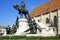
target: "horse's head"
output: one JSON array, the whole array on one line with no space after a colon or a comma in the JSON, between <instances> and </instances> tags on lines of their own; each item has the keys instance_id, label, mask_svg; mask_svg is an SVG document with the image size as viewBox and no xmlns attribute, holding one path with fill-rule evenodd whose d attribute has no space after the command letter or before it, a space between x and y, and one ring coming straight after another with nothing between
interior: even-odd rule
<instances>
[{"instance_id":1,"label":"horse's head","mask_svg":"<svg viewBox=\"0 0 60 40\"><path fill-rule=\"evenodd\" d=\"M13 6L16 10L21 11L21 6L17 4L14 4Z\"/></svg>"}]
</instances>

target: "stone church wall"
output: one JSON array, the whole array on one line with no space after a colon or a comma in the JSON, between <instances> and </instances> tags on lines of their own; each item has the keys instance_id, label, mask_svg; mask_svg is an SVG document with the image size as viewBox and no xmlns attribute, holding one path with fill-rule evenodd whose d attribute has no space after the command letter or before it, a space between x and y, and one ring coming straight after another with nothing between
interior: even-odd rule
<instances>
[{"instance_id":1,"label":"stone church wall","mask_svg":"<svg viewBox=\"0 0 60 40\"><path fill-rule=\"evenodd\" d=\"M54 25L54 16L56 16L57 17L57 12L58 12L58 15L60 15L60 10L57 11L57 10L51 12L49 12L45 14L33 18L37 21L39 20L41 22L49 27L51 24ZM46 23L46 19L48 18L49 19L49 23ZM58 32L60 33L60 25L58 25L59 27L58 28L59 31ZM58 24L60 24L60 16L59 17L58 20L59 21ZM54 27L55 29L56 30L56 27L52 26L51 27ZM56 31L55 32L56 32Z\"/></svg>"},{"instance_id":2,"label":"stone church wall","mask_svg":"<svg viewBox=\"0 0 60 40\"><path fill-rule=\"evenodd\" d=\"M60 34L60 10L58 10L58 34Z\"/></svg>"},{"instance_id":3,"label":"stone church wall","mask_svg":"<svg viewBox=\"0 0 60 40\"><path fill-rule=\"evenodd\" d=\"M54 16L57 16L57 11L53 11L55 12L50 12L46 14L35 17L34 18L37 22L38 20L43 23L47 25L48 27L52 21L54 25ZM49 20L51 22L46 24L46 21L47 17Z\"/></svg>"},{"instance_id":4,"label":"stone church wall","mask_svg":"<svg viewBox=\"0 0 60 40\"><path fill-rule=\"evenodd\" d=\"M49 26L49 23L46 23L46 19L48 18L49 20L49 14L45 14L43 15L42 16L42 21L45 25Z\"/></svg>"}]
</instances>

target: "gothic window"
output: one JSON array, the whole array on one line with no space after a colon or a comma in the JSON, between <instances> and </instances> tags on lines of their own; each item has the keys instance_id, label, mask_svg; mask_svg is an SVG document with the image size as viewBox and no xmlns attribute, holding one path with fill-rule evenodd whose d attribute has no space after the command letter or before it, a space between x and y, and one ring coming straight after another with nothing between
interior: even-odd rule
<instances>
[{"instance_id":1,"label":"gothic window","mask_svg":"<svg viewBox=\"0 0 60 40\"><path fill-rule=\"evenodd\" d=\"M40 22L40 20L37 21Z\"/></svg>"},{"instance_id":2,"label":"gothic window","mask_svg":"<svg viewBox=\"0 0 60 40\"><path fill-rule=\"evenodd\" d=\"M0 30L1 33L3 31L1 30Z\"/></svg>"},{"instance_id":3,"label":"gothic window","mask_svg":"<svg viewBox=\"0 0 60 40\"><path fill-rule=\"evenodd\" d=\"M46 23L49 23L49 18L46 18Z\"/></svg>"},{"instance_id":4,"label":"gothic window","mask_svg":"<svg viewBox=\"0 0 60 40\"><path fill-rule=\"evenodd\" d=\"M57 16L54 16L54 26L57 27Z\"/></svg>"}]
</instances>

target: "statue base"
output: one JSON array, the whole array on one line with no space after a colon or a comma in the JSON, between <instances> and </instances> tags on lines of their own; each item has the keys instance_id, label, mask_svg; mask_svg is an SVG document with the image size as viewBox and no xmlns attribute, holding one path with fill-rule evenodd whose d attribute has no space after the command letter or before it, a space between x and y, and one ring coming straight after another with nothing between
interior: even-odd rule
<instances>
[{"instance_id":1,"label":"statue base","mask_svg":"<svg viewBox=\"0 0 60 40\"><path fill-rule=\"evenodd\" d=\"M17 35L20 36L18 35L23 36L56 36L53 30L53 28L50 28L45 25L44 24L40 22L35 22L40 26L37 28L42 28L41 33L40 30L37 29L37 34L29 34L29 31L27 32L23 32L26 31L28 29L30 29L29 28L28 24L27 19L21 18L17 21L19 22L19 27L17 28L17 32L13 35ZM49 29L50 29L50 30L49 31Z\"/></svg>"},{"instance_id":2,"label":"statue base","mask_svg":"<svg viewBox=\"0 0 60 40\"><path fill-rule=\"evenodd\" d=\"M14 35L24 35L25 33L23 32L29 28L27 21L27 19L22 18L18 20L19 24L19 28L18 26L17 31Z\"/></svg>"}]
</instances>

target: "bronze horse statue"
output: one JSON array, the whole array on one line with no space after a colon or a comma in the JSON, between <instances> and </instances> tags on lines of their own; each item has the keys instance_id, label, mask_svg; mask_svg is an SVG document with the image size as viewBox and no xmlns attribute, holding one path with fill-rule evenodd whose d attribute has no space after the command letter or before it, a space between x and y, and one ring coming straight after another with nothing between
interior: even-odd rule
<instances>
[{"instance_id":1,"label":"bronze horse statue","mask_svg":"<svg viewBox=\"0 0 60 40\"><path fill-rule=\"evenodd\" d=\"M25 16L26 17L27 17L28 22L27 20L29 26L29 27L30 28L23 32L31 31L30 32L30 34L36 34L37 32L37 26L34 20L33 22L32 20L28 12L28 11L25 6L24 2L22 1L21 5L15 4L13 6L17 11L18 9L21 19L23 15L20 14L24 14Z\"/></svg>"},{"instance_id":2,"label":"bronze horse statue","mask_svg":"<svg viewBox=\"0 0 60 40\"><path fill-rule=\"evenodd\" d=\"M21 17L24 16L21 14L24 14L25 18L28 13L28 10L27 10L25 5L23 1L22 1L21 5L15 4L12 6L17 10L18 10Z\"/></svg>"}]
</instances>

